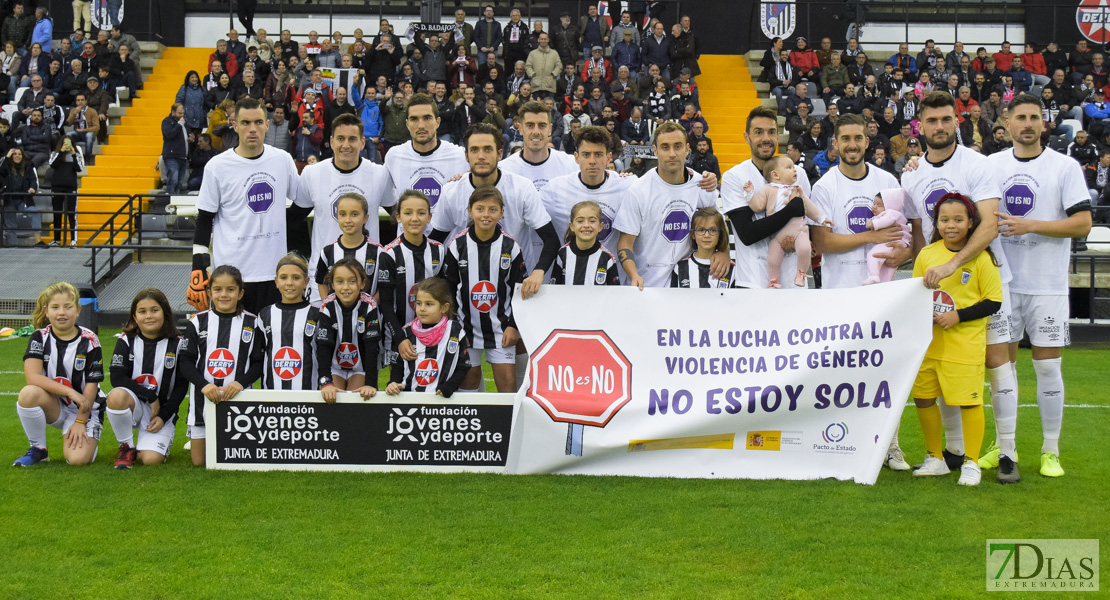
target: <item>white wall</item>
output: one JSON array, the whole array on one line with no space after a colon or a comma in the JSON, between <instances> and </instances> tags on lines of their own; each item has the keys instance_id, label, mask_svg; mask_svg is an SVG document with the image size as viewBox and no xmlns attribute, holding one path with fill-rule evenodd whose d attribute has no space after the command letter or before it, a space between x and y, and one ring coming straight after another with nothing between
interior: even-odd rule
<instances>
[{"instance_id":1,"label":"white wall","mask_svg":"<svg viewBox=\"0 0 1110 600\"><path fill-rule=\"evenodd\" d=\"M931 38L947 52L956 40L963 42L965 51L974 56L976 47L985 46L990 54L998 51L998 47L1003 40L1009 40L1014 47L1013 51L1020 54L1021 48L1025 41L1023 24L1009 23L1004 29L1002 24L961 24L957 29L950 23L941 24L911 23L908 32L904 24L877 23L868 23L864 25L861 44L865 49L896 51L899 43L907 39L911 40L910 49L915 55L921 48L924 40ZM816 40L811 40L811 45L817 46ZM834 46L838 46L838 40L834 40Z\"/></svg>"}]
</instances>

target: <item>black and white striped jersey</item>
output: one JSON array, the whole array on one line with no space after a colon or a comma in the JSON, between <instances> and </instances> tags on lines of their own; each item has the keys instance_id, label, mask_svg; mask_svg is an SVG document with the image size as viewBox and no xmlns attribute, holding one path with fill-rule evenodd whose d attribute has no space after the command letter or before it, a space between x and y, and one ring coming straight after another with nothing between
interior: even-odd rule
<instances>
[{"instance_id":1,"label":"black and white striped jersey","mask_svg":"<svg viewBox=\"0 0 1110 600\"><path fill-rule=\"evenodd\" d=\"M71 340L62 340L54 334L51 325L45 327L32 332L23 360L36 359L43 361L43 375L67 387L84 394L85 385L90 383L99 384L104 378L102 359L102 351L97 335L90 330L79 326L77 335ZM62 398L68 405L71 401L67 398Z\"/></svg>"},{"instance_id":2,"label":"black and white striped jersey","mask_svg":"<svg viewBox=\"0 0 1110 600\"><path fill-rule=\"evenodd\" d=\"M125 388L133 392L138 399L149 404L159 401L159 416L167 426L173 423L177 417L180 405L188 389L188 380L177 372L177 362L181 338L161 338L154 340L148 339L138 332L118 334L109 370L110 379L113 387Z\"/></svg>"},{"instance_id":3,"label":"black and white striped jersey","mask_svg":"<svg viewBox=\"0 0 1110 600\"><path fill-rule=\"evenodd\" d=\"M442 275L453 290L460 318L474 348L483 349L501 348L502 336L505 329L516 326L512 314L511 305L515 285L523 282L525 275L524 261L519 246L513 238L499 229L488 241L479 241L472 229L467 229L454 238L447 249Z\"/></svg>"},{"instance_id":4,"label":"black and white striped jersey","mask_svg":"<svg viewBox=\"0 0 1110 600\"><path fill-rule=\"evenodd\" d=\"M457 320L451 320L446 331L439 343L433 346L424 346L412 331L411 323L406 325L403 330L403 336L413 344L417 357L415 361L405 361L397 354L391 367L391 382L401 383L404 391L421 392L441 392L444 397L449 398L458 388L470 368L468 352L469 342L462 324Z\"/></svg>"},{"instance_id":5,"label":"black and white striped jersey","mask_svg":"<svg viewBox=\"0 0 1110 600\"><path fill-rule=\"evenodd\" d=\"M314 339L319 320L319 310L307 301L291 304L280 303L264 307L258 314L259 330L264 353L263 388L274 390L315 390L316 384Z\"/></svg>"},{"instance_id":6,"label":"black and white striped jersey","mask_svg":"<svg viewBox=\"0 0 1110 600\"><path fill-rule=\"evenodd\" d=\"M363 291L354 306L344 307L334 294L327 297L320 309L320 316L316 334L316 357L319 387L332 383L332 374L335 369L366 372L366 385L377 386L377 362L380 333L380 316L377 304L371 296Z\"/></svg>"},{"instance_id":7,"label":"black and white striped jersey","mask_svg":"<svg viewBox=\"0 0 1110 600\"><path fill-rule=\"evenodd\" d=\"M574 240L559 249L552 270L550 282L556 284L593 286L598 285L620 285L619 275L615 259L611 253L602 246L600 242L595 240L593 247L582 251Z\"/></svg>"},{"instance_id":8,"label":"black and white striped jersey","mask_svg":"<svg viewBox=\"0 0 1110 600\"><path fill-rule=\"evenodd\" d=\"M403 325L411 322L414 317L415 287L420 282L439 273L442 266L445 249L443 245L425 236L422 244L414 245L407 241L402 235L381 250L378 261L378 285L383 327L390 333L400 332ZM390 337L399 343L400 333Z\"/></svg>"},{"instance_id":9,"label":"black and white striped jersey","mask_svg":"<svg viewBox=\"0 0 1110 600\"><path fill-rule=\"evenodd\" d=\"M201 388L210 383L220 387L236 381L247 389L260 376L263 362L262 347L257 338L258 323L255 315L244 310L236 314L219 313L213 309L192 315L187 321L183 338L178 355L179 368L193 386L193 400L199 399Z\"/></svg>"},{"instance_id":10,"label":"black and white striped jersey","mask_svg":"<svg viewBox=\"0 0 1110 600\"><path fill-rule=\"evenodd\" d=\"M353 258L363 265L366 273L366 290L372 295L376 292L377 284L377 265L379 254L382 248L377 244L368 238L357 248L348 248L342 245L338 239L334 242L322 248L315 272L315 280L318 285L323 284L326 276L331 267L339 260L345 258Z\"/></svg>"},{"instance_id":11,"label":"black and white striped jersey","mask_svg":"<svg viewBox=\"0 0 1110 600\"><path fill-rule=\"evenodd\" d=\"M718 280L710 275L710 261L691 256L676 264L672 272L670 287L675 288L729 288L736 287L733 279L735 264L730 262L729 270L725 277Z\"/></svg>"}]
</instances>

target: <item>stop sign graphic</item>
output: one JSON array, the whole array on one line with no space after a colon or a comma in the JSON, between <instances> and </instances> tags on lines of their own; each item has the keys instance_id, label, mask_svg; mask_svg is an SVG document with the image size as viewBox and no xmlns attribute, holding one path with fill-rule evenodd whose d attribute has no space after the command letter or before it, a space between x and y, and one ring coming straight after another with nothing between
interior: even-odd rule
<instances>
[{"instance_id":1,"label":"stop sign graphic","mask_svg":"<svg viewBox=\"0 0 1110 600\"><path fill-rule=\"evenodd\" d=\"M631 363L604 331L554 330L530 357L531 383L527 393L554 421L602 427L631 399Z\"/></svg>"}]
</instances>

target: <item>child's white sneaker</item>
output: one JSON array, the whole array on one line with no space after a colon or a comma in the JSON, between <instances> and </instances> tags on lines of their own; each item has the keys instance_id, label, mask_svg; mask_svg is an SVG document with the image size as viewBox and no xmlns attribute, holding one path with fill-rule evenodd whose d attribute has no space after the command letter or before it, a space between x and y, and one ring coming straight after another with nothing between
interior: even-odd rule
<instances>
[{"instance_id":1,"label":"child's white sneaker","mask_svg":"<svg viewBox=\"0 0 1110 600\"><path fill-rule=\"evenodd\" d=\"M961 468L961 475L957 483L963 486L977 486L981 480L981 468L976 462L968 460L964 462Z\"/></svg>"},{"instance_id":2,"label":"child's white sneaker","mask_svg":"<svg viewBox=\"0 0 1110 600\"><path fill-rule=\"evenodd\" d=\"M926 457L921 467L914 471L914 476L922 477L925 476L941 476L949 474L951 472L944 460L930 455Z\"/></svg>"}]
</instances>

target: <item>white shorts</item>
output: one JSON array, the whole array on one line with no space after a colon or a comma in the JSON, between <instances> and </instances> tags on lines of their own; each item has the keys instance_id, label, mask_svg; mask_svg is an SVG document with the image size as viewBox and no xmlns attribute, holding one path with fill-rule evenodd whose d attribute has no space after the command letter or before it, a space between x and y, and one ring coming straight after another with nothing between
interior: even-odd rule
<instances>
[{"instance_id":1,"label":"white shorts","mask_svg":"<svg viewBox=\"0 0 1110 600\"><path fill-rule=\"evenodd\" d=\"M494 349L484 349L486 360L489 364L515 364L516 358L516 351L515 346L511 347ZM468 348L468 354L471 366L480 366L483 349L473 348Z\"/></svg>"},{"instance_id":2,"label":"white shorts","mask_svg":"<svg viewBox=\"0 0 1110 600\"><path fill-rule=\"evenodd\" d=\"M197 390L195 385L190 384L190 392L189 407L187 421L187 433L189 439L206 439L206 431L204 419L204 409L207 398Z\"/></svg>"},{"instance_id":3,"label":"white shorts","mask_svg":"<svg viewBox=\"0 0 1110 600\"><path fill-rule=\"evenodd\" d=\"M100 440L103 427L105 397L101 394L99 398L94 403L86 426L86 435L98 441ZM62 430L63 436L75 424L79 410L77 404L73 403L68 404L59 398L59 418L49 426Z\"/></svg>"},{"instance_id":4,"label":"white shorts","mask_svg":"<svg viewBox=\"0 0 1110 600\"><path fill-rule=\"evenodd\" d=\"M176 419L164 424L158 432L152 433L145 430L154 416L151 405L140 400L131 390L124 388L118 388L130 396L135 405L132 415L132 427L137 428L135 449L139 451L153 451L168 456L175 436Z\"/></svg>"},{"instance_id":5,"label":"white shorts","mask_svg":"<svg viewBox=\"0 0 1110 600\"><path fill-rule=\"evenodd\" d=\"M366 374L362 367L361 361L358 367L351 369L346 369L340 368L337 364L333 363L331 374L335 377L340 377L344 379L344 381L349 381L354 376L365 376ZM370 382L369 384L376 387L376 382Z\"/></svg>"},{"instance_id":6,"label":"white shorts","mask_svg":"<svg viewBox=\"0 0 1110 600\"><path fill-rule=\"evenodd\" d=\"M1003 283L1002 286L1002 301L1001 306L997 312L990 316L986 330L986 344L989 345L1007 343L1020 340L1020 337L1015 339L1011 339L1011 296L1008 284Z\"/></svg>"},{"instance_id":7,"label":"white shorts","mask_svg":"<svg viewBox=\"0 0 1110 600\"><path fill-rule=\"evenodd\" d=\"M1043 347L1062 347L1070 345L1069 315L1070 311L1069 299L1068 295L1034 295L1013 293L1013 310L1011 320L1012 340L1021 340L1023 332L1029 333L1032 346Z\"/></svg>"}]
</instances>

